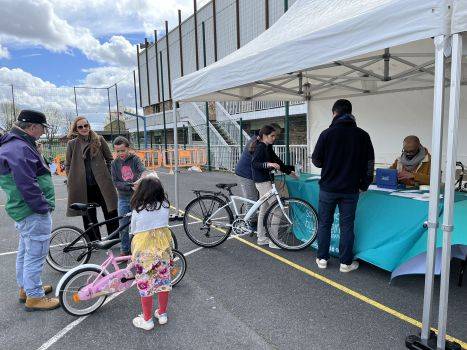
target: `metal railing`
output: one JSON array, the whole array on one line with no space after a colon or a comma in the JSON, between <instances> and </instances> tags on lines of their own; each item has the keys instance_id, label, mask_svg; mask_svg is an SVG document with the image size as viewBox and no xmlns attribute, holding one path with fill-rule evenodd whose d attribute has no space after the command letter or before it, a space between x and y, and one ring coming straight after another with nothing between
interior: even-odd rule
<instances>
[{"instance_id":1,"label":"metal railing","mask_svg":"<svg viewBox=\"0 0 467 350\"><path fill-rule=\"evenodd\" d=\"M246 113L265 110L277 108L281 108L285 107L285 101L227 101L220 103L227 112L231 115L239 114L242 113ZM292 101L289 105L299 105L305 103L302 101Z\"/></svg>"},{"instance_id":2,"label":"metal railing","mask_svg":"<svg viewBox=\"0 0 467 350\"><path fill-rule=\"evenodd\" d=\"M217 124L225 133L233 144L240 142L241 137L241 133L243 133L243 140L249 140L249 135L243 129L242 131L238 123L219 102L216 102L216 116Z\"/></svg>"},{"instance_id":3,"label":"metal railing","mask_svg":"<svg viewBox=\"0 0 467 350\"><path fill-rule=\"evenodd\" d=\"M243 151L238 144L233 145L221 144L211 144L211 165L213 169L225 170L233 173ZM290 165L300 165L303 172L310 172L311 168L306 145L290 145ZM66 152L66 145L56 144L43 144L43 154L48 160L52 160L57 156L64 156ZM274 145L273 148L277 155L285 162L285 152L286 150L285 145ZM207 152L207 144L197 144L195 145L179 145L179 149L181 150L192 147L203 149ZM151 147L151 151L164 151L164 144L156 144ZM204 127L204 131L206 134L206 124L196 126L200 129L199 133ZM172 144L168 144L169 148L173 149L174 145ZM110 150L113 147L109 144Z\"/></svg>"}]
</instances>

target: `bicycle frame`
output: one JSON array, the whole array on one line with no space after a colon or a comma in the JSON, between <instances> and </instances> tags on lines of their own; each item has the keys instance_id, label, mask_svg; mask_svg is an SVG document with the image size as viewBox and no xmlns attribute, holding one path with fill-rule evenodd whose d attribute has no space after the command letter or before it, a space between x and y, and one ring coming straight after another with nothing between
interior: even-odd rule
<instances>
[{"instance_id":1,"label":"bicycle frame","mask_svg":"<svg viewBox=\"0 0 467 350\"><path fill-rule=\"evenodd\" d=\"M66 246L63 250L66 253L73 251L80 250L87 248L89 249L91 246L89 245L85 246L79 245L81 246L74 246L82 237L92 231L94 228L102 226L110 222L116 221L121 219L125 217L131 216L131 213L128 213L128 214L109 219L99 223L94 223L80 235L73 241ZM130 222L118 227L116 231L112 232L106 239L110 239L114 237L122 230L130 225Z\"/></svg>"},{"instance_id":2,"label":"bicycle frame","mask_svg":"<svg viewBox=\"0 0 467 350\"><path fill-rule=\"evenodd\" d=\"M110 250L108 253L108 258L104 261L100 267L102 272L91 282L72 296L75 301L84 301L101 296L123 291L131 287L133 283L134 276L131 270L133 264L129 264L126 268L122 269L119 268L118 263L131 260L131 256L115 257ZM113 266L115 271L109 274L104 276L103 273L108 272L107 268L111 265Z\"/></svg>"},{"instance_id":3,"label":"bicycle frame","mask_svg":"<svg viewBox=\"0 0 467 350\"><path fill-rule=\"evenodd\" d=\"M230 195L230 201L223 206L217 209L206 221L208 221L219 212L219 211L228 206L232 206L234 210L236 219L241 215L237 207L236 200L244 203L252 204L252 206L249 210L245 215L243 219L247 222L260 207L262 205L271 198L275 196L284 215L289 223L292 224L292 222L286 213L282 202L278 192L274 183L272 183L272 189L265 194L257 201L253 201L243 197L238 196Z\"/></svg>"}]
</instances>

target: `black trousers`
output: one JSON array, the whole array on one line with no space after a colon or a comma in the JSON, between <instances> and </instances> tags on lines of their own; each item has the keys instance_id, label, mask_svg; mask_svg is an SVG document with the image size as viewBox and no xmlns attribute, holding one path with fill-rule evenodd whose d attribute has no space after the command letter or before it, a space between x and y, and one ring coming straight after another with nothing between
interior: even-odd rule
<instances>
[{"instance_id":1,"label":"black trousers","mask_svg":"<svg viewBox=\"0 0 467 350\"><path fill-rule=\"evenodd\" d=\"M108 212L106 204L98 185L91 186L87 186L87 191L88 203L95 203L99 204L103 212L105 220L117 217L118 215L116 210ZM86 231L92 224L98 223L97 215L96 207L92 209L88 210L89 219L85 216L83 216L83 224ZM119 224L118 220L114 220L114 221L106 224L107 229L107 233L110 234L119 228ZM97 226L89 235L91 241L97 240L101 240L101 236L100 231Z\"/></svg>"}]
</instances>

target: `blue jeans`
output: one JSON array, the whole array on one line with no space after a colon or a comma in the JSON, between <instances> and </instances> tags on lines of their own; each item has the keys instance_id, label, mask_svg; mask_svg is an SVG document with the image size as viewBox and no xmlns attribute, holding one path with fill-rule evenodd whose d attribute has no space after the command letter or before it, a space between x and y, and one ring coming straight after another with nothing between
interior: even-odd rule
<instances>
[{"instance_id":1,"label":"blue jeans","mask_svg":"<svg viewBox=\"0 0 467 350\"><path fill-rule=\"evenodd\" d=\"M15 226L19 233L19 244L16 263L16 278L19 287L25 289L27 297L43 297L44 293L42 285L41 276L43 269L46 256L48 253L51 235L52 223L51 214L37 214L35 213L16 223Z\"/></svg>"},{"instance_id":2,"label":"blue jeans","mask_svg":"<svg viewBox=\"0 0 467 350\"><path fill-rule=\"evenodd\" d=\"M359 194L343 194L327 192L321 190L319 196L319 207L318 209L319 221L317 237L318 239L318 258L328 260L330 256L329 252L331 237L331 230L334 219L334 213L337 205L339 209L340 223L340 240L339 247L340 263L350 265L353 260L354 228L355 215L359 196Z\"/></svg>"},{"instance_id":3,"label":"blue jeans","mask_svg":"<svg viewBox=\"0 0 467 350\"><path fill-rule=\"evenodd\" d=\"M130 202L131 198L130 196L118 196L118 215L121 216L131 212ZM129 237L129 227L126 227L124 230L120 231L121 247L121 253L129 253L131 249ZM127 217L119 220L119 225L122 226L130 222L130 218Z\"/></svg>"}]
</instances>

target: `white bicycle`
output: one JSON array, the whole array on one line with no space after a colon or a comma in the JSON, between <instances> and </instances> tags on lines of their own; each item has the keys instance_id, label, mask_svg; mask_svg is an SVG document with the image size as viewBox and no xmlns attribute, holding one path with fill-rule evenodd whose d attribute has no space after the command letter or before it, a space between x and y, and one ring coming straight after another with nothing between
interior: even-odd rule
<instances>
[{"instance_id":1,"label":"white bicycle","mask_svg":"<svg viewBox=\"0 0 467 350\"><path fill-rule=\"evenodd\" d=\"M196 197L186 206L184 218L184 230L191 241L200 246L209 248L217 246L224 242L232 232L240 235L251 234L257 229L250 224L250 220L255 212L259 210L260 206L274 196L276 200L270 205L265 214L263 224L270 239L281 248L288 250L301 250L311 245L317 237L318 219L316 210L306 201L296 198L281 198L273 181L272 189L256 202L245 198L233 195L232 190L238 184L215 184L218 188L227 192L228 196L222 191L217 192L202 190L194 190ZM244 214L239 210L238 203L252 205L250 209Z\"/></svg>"}]
</instances>

